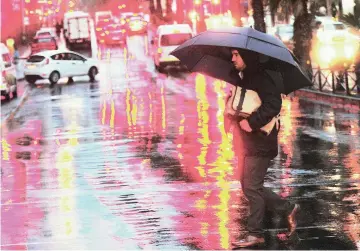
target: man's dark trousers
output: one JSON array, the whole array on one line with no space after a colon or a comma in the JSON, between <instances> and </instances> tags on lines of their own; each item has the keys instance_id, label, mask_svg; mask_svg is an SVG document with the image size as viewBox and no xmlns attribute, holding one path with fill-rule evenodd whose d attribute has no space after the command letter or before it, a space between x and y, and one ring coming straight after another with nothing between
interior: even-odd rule
<instances>
[{"instance_id":1,"label":"man's dark trousers","mask_svg":"<svg viewBox=\"0 0 360 251\"><path fill-rule=\"evenodd\" d=\"M245 195L249 202L250 212L248 219L248 230L250 235L261 237L263 236L263 221L265 209L275 212L275 211L286 215L290 214L293 208L292 204L286 200L283 199L278 195L269 189L264 187L264 179L272 158L256 156L243 156L239 158L240 180L244 195Z\"/></svg>"}]
</instances>

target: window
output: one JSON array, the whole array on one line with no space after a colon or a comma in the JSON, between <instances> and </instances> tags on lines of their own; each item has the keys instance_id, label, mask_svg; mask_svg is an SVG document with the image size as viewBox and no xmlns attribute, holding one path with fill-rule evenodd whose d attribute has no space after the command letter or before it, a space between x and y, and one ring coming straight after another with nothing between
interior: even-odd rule
<instances>
[{"instance_id":1,"label":"window","mask_svg":"<svg viewBox=\"0 0 360 251\"><path fill-rule=\"evenodd\" d=\"M44 56L34 55L30 57L27 61L27 62L32 63L38 63L44 60L45 58Z\"/></svg>"},{"instance_id":2,"label":"window","mask_svg":"<svg viewBox=\"0 0 360 251\"><path fill-rule=\"evenodd\" d=\"M5 68L11 67L12 64L10 54L6 53L4 54L2 54L2 58L4 62Z\"/></svg>"},{"instance_id":3,"label":"window","mask_svg":"<svg viewBox=\"0 0 360 251\"><path fill-rule=\"evenodd\" d=\"M84 58L76 54L70 54L70 60L77 60L81 61L85 59Z\"/></svg>"},{"instance_id":4,"label":"window","mask_svg":"<svg viewBox=\"0 0 360 251\"><path fill-rule=\"evenodd\" d=\"M63 60L64 56L65 55L61 53L59 54L57 54L50 57L54 60Z\"/></svg>"},{"instance_id":5,"label":"window","mask_svg":"<svg viewBox=\"0 0 360 251\"><path fill-rule=\"evenodd\" d=\"M37 43L48 43L53 42L53 39L51 38L37 38L39 39L34 39L34 42Z\"/></svg>"},{"instance_id":6,"label":"window","mask_svg":"<svg viewBox=\"0 0 360 251\"><path fill-rule=\"evenodd\" d=\"M325 25L325 30L344 30L347 28L342 24L329 24Z\"/></svg>"},{"instance_id":7,"label":"window","mask_svg":"<svg viewBox=\"0 0 360 251\"><path fill-rule=\"evenodd\" d=\"M279 32L282 33L293 33L294 29L293 30L293 26L282 26L284 27L279 27Z\"/></svg>"},{"instance_id":8,"label":"window","mask_svg":"<svg viewBox=\"0 0 360 251\"><path fill-rule=\"evenodd\" d=\"M39 36L51 36L51 33L49 32L40 32L36 35Z\"/></svg>"},{"instance_id":9,"label":"window","mask_svg":"<svg viewBox=\"0 0 360 251\"><path fill-rule=\"evenodd\" d=\"M161 38L161 43L160 41L161 46L173 46L182 44L184 42L192 37L192 35L188 33L178 33L176 34L171 34L163 35Z\"/></svg>"}]
</instances>

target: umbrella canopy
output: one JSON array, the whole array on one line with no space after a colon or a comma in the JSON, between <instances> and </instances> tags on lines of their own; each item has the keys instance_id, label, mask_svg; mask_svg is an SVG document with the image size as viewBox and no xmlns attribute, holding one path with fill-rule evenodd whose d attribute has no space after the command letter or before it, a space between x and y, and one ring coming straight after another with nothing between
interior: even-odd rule
<instances>
[{"instance_id":1,"label":"umbrella canopy","mask_svg":"<svg viewBox=\"0 0 360 251\"><path fill-rule=\"evenodd\" d=\"M257 31L251 28L243 27L231 27L223 29L209 30L202 33L185 42L174 50L171 54L179 59L191 72L200 72L205 74L225 81L236 86L240 78L234 69L234 65L231 61L231 49L235 48L240 50L244 50L259 54L264 60L264 64L265 68L275 69L281 72L283 77L284 87L283 92L287 94L304 87L312 85L307 72L301 68L296 58L280 40L275 37L268 34Z\"/></svg>"}]
</instances>

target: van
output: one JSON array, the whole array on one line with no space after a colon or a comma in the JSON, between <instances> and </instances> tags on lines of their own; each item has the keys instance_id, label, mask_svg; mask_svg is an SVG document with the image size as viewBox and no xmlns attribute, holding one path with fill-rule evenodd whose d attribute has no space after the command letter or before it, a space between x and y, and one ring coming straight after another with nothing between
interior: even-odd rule
<instances>
[{"instance_id":1,"label":"van","mask_svg":"<svg viewBox=\"0 0 360 251\"><path fill-rule=\"evenodd\" d=\"M193 32L189 24L174 24L172 25L160 25L158 28L154 38L151 42L153 49L153 56L155 68L160 72L167 66L181 66L179 59L169 54L180 45L189 39L193 38Z\"/></svg>"},{"instance_id":2,"label":"van","mask_svg":"<svg viewBox=\"0 0 360 251\"><path fill-rule=\"evenodd\" d=\"M90 22L91 22L89 14L82 11L76 11L72 12L68 12L64 14L64 35L66 42L67 46L71 49L72 46L77 44L81 44L85 45L89 47L91 46L91 31Z\"/></svg>"},{"instance_id":3,"label":"van","mask_svg":"<svg viewBox=\"0 0 360 251\"><path fill-rule=\"evenodd\" d=\"M17 86L16 73L16 69L11 56L10 51L5 44L1 43L0 44L0 50L1 54L0 58L0 62L1 78L0 77L1 96L5 96L5 100L10 100L11 97L16 99L17 95Z\"/></svg>"}]
</instances>

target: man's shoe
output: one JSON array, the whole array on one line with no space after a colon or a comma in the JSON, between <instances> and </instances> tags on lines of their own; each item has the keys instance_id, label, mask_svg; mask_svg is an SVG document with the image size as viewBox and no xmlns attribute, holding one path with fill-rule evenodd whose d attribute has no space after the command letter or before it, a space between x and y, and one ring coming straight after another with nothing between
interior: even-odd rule
<instances>
[{"instance_id":1,"label":"man's shoe","mask_svg":"<svg viewBox=\"0 0 360 251\"><path fill-rule=\"evenodd\" d=\"M264 238L260 237L258 237L249 235L244 239L236 242L233 244L241 248L251 247L261 245L265 243L265 242Z\"/></svg>"},{"instance_id":2,"label":"man's shoe","mask_svg":"<svg viewBox=\"0 0 360 251\"><path fill-rule=\"evenodd\" d=\"M300 210L300 205L296 203L293 209L289 215L287 216L288 224L288 228L289 232L288 232L287 236L291 236L296 230L297 225L296 216L299 210Z\"/></svg>"}]
</instances>

